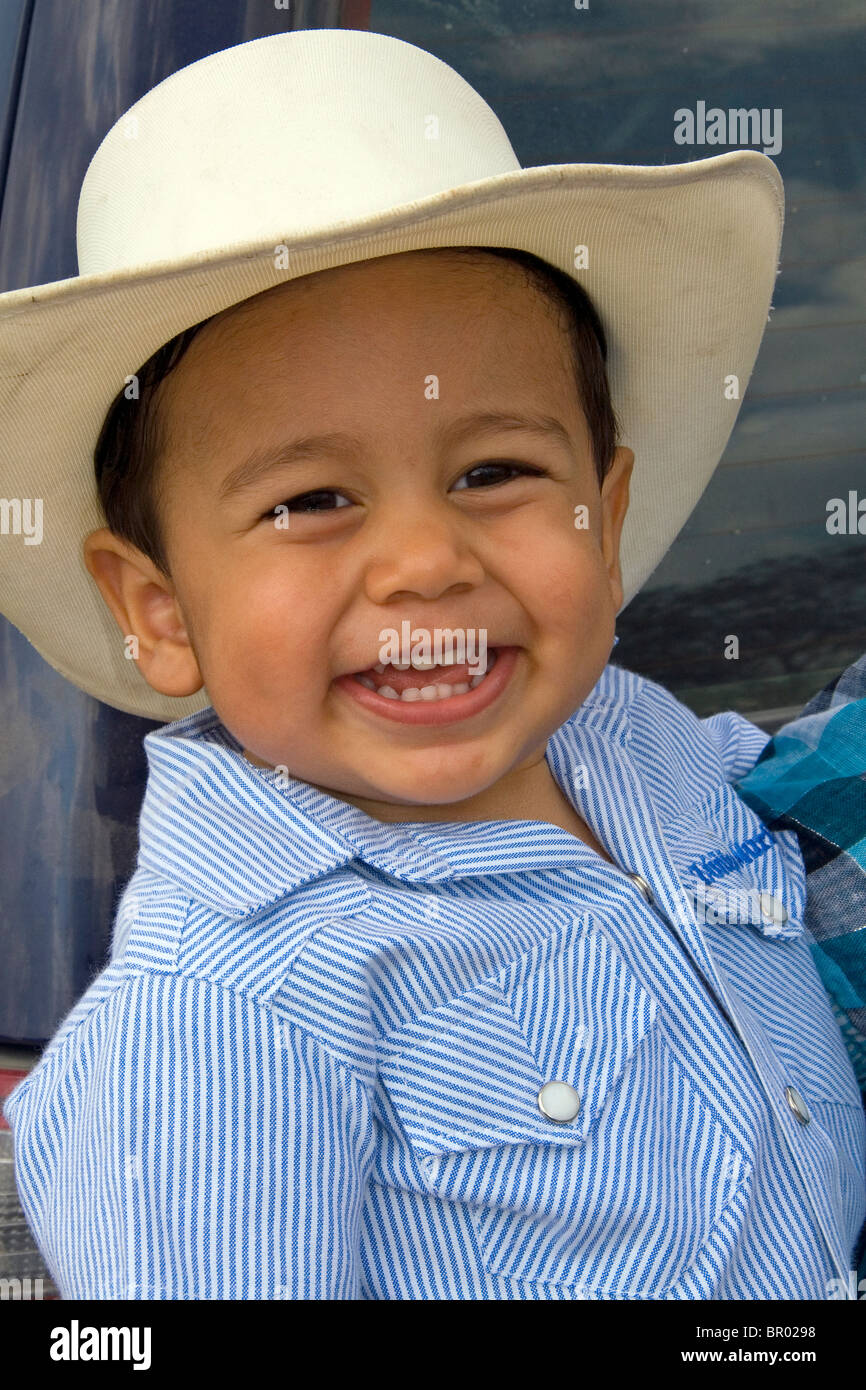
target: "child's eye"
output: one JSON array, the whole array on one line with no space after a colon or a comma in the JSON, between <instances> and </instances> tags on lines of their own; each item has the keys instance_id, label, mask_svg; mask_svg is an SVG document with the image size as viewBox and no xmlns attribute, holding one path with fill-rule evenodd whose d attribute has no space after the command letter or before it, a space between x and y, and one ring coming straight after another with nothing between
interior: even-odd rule
<instances>
[{"instance_id":1,"label":"child's eye","mask_svg":"<svg viewBox=\"0 0 866 1390\"><path fill-rule=\"evenodd\" d=\"M454 487L458 490L495 486L511 480L506 474L548 477L547 470L508 460L488 462L474 467L465 473ZM285 506L289 512L304 513L314 513L337 510L354 504L335 489L321 489L299 495L278 505ZM273 520L276 507L272 507L262 514L260 520ZM480 481L464 484L464 480L476 476ZM329 499L338 499L337 505L329 505Z\"/></svg>"},{"instance_id":2,"label":"child's eye","mask_svg":"<svg viewBox=\"0 0 866 1390\"><path fill-rule=\"evenodd\" d=\"M278 504L286 507L289 512L315 512L335 510L342 508L328 505L317 505L322 499L343 498L343 505L349 506L354 505L334 489L323 489L302 494ZM267 510L260 519L274 520L276 506Z\"/></svg>"},{"instance_id":3,"label":"child's eye","mask_svg":"<svg viewBox=\"0 0 866 1390\"><path fill-rule=\"evenodd\" d=\"M502 461L491 461L468 470L461 478L455 486L459 490L465 490L462 486L464 479L468 479L475 475L483 475L479 483L466 483L467 488L494 486L512 479L500 475L505 474L544 477L549 476L546 470L530 466L511 460Z\"/></svg>"}]
</instances>

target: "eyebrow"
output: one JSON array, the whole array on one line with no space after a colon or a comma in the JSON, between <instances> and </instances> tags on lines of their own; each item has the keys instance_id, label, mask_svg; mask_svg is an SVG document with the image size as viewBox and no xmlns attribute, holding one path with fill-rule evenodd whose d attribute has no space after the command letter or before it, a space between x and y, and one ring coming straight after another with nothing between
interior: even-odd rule
<instances>
[{"instance_id":1,"label":"eyebrow","mask_svg":"<svg viewBox=\"0 0 866 1390\"><path fill-rule=\"evenodd\" d=\"M291 467L325 455L348 458L365 450L365 441L359 436L341 432L306 436L274 446L257 449L227 474L218 488L218 499L224 502L256 486L273 474L281 473ZM436 431L437 443L447 446L458 444L468 437L507 431L516 431L554 438L571 451L575 448L574 440L564 425L552 416L487 412L465 416Z\"/></svg>"}]
</instances>

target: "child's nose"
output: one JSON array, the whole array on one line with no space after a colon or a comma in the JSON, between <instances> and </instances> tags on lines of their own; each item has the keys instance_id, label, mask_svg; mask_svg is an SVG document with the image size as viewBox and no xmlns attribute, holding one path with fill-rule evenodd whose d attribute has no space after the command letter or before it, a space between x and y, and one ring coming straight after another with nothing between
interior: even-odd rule
<instances>
[{"instance_id":1,"label":"child's nose","mask_svg":"<svg viewBox=\"0 0 866 1390\"><path fill-rule=\"evenodd\" d=\"M376 603L384 603L405 595L433 598L451 590L462 591L472 589L484 581L485 569L471 542L464 519L443 517L423 508L409 510L401 509L371 539L371 552L366 566L365 580L368 597Z\"/></svg>"}]
</instances>

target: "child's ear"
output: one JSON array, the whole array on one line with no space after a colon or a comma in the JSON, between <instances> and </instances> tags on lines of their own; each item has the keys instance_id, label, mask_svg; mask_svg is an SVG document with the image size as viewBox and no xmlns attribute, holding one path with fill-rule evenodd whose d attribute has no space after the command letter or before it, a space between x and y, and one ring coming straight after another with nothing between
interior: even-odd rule
<instances>
[{"instance_id":1,"label":"child's ear","mask_svg":"<svg viewBox=\"0 0 866 1390\"><path fill-rule=\"evenodd\" d=\"M122 634L120 641L135 635L137 639L137 662L142 673L152 688L163 694L180 697L195 694L204 684L171 581L138 548L123 540L105 527L89 534L84 541L83 558Z\"/></svg>"},{"instance_id":2,"label":"child's ear","mask_svg":"<svg viewBox=\"0 0 866 1390\"><path fill-rule=\"evenodd\" d=\"M601 490L602 506L602 548L609 575L616 612L622 607L623 593L619 554L621 532L628 506L630 478L634 462L634 455L631 449L621 446L616 451Z\"/></svg>"}]
</instances>

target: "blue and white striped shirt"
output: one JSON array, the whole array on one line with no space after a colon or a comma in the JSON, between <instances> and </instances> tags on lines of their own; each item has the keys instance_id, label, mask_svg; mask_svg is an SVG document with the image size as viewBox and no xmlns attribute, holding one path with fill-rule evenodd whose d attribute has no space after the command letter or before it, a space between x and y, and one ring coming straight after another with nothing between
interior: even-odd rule
<instances>
[{"instance_id":1,"label":"blue and white striped shirt","mask_svg":"<svg viewBox=\"0 0 866 1390\"><path fill-rule=\"evenodd\" d=\"M150 774L140 822L140 858L117 911L111 960L65 1019L37 1065L7 1099L21 1200L38 1244L64 1297L108 1299L850 1299L852 1247L866 1215L866 1124L851 1066L802 933L806 875L793 831L770 835L728 785L752 765L768 737L734 713L701 721L658 685L609 665L582 707L548 740L547 761L557 782L616 863L610 864L566 831L540 821L380 823L339 798L250 763L211 708L146 736ZM538 1092L552 1079L572 1087L580 1108L569 1123L543 1114ZM737 904L760 893L761 910L750 924Z\"/></svg>"}]
</instances>

